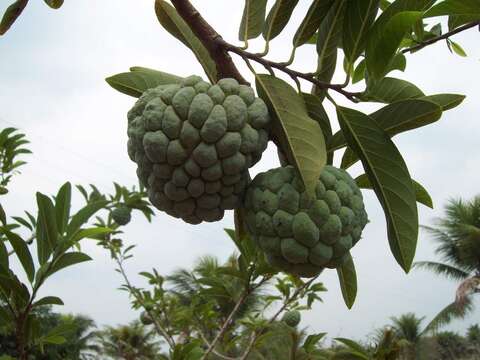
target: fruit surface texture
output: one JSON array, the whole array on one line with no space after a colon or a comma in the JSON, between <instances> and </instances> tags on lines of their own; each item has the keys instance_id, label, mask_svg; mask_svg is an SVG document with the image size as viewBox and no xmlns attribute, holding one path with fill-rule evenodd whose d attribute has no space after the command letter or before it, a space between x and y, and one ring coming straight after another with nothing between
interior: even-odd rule
<instances>
[{"instance_id":1,"label":"fruit surface texture","mask_svg":"<svg viewBox=\"0 0 480 360\"><path fill-rule=\"evenodd\" d=\"M190 76L178 84L163 86L147 90L128 113L128 155L137 165L137 174L141 182L148 189L149 199L156 208L192 224L197 224L203 221L212 222L222 219L225 210L235 208L240 204L249 178L248 169L258 162L267 145L270 117L265 103L256 97L252 88L238 83L235 79L223 79L214 85L207 83L197 76Z\"/></svg>"},{"instance_id":2,"label":"fruit surface texture","mask_svg":"<svg viewBox=\"0 0 480 360\"><path fill-rule=\"evenodd\" d=\"M246 219L248 230L265 255L268 262L278 269L303 277L312 277L318 274L325 268L336 268L346 260L350 250L360 239L362 231L368 221L361 192L354 180L346 171L327 165L321 172L314 194L305 193L303 184L294 167L288 166L273 169L257 175L249 186L245 196Z\"/></svg>"}]
</instances>

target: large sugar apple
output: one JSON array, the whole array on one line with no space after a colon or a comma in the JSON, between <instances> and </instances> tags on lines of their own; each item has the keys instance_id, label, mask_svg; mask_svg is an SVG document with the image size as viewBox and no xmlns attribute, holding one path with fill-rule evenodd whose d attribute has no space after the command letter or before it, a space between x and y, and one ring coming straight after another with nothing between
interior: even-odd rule
<instances>
[{"instance_id":1,"label":"large sugar apple","mask_svg":"<svg viewBox=\"0 0 480 360\"><path fill-rule=\"evenodd\" d=\"M197 76L189 76L180 84L161 86L148 90L142 95L128 114L128 152L131 159L137 163L137 174L143 184L147 187L150 200L155 207L192 224L197 224L203 221L216 221L222 218L225 210L235 208L242 198L248 179L248 169L259 160L267 145L270 118L266 105L260 98L256 98L252 88L238 83L235 79L223 79L213 86Z\"/></svg>"},{"instance_id":2,"label":"large sugar apple","mask_svg":"<svg viewBox=\"0 0 480 360\"><path fill-rule=\"evenodd\" d=\"M353 245L359 241L363 229L368 221L361 193L355 182L346 171L330 166L325 166L316 185L315 196L308 195L304 190L304 186L294 167L287 166L270 170L257 175L247 189L245 200L247 228L266 256L267 261L273 266L283 271L305 277L315 276L324 268L335 268L342 264Z\"/></svg>"}]
</instances>

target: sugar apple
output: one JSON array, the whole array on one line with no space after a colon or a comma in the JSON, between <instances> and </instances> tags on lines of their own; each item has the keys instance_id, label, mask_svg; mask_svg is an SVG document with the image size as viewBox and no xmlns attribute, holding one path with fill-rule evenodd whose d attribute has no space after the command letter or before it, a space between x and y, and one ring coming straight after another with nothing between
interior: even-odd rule
<instances>
[{"instance_id":1,"label":"sugar apple","mask_svg":"<svg viewBox=\"0 0 480 360\"><path fill-rule=\"evenodd\" d=\"M269 264L283 271L303 277L313 277L326 268L335 268L341 265L352 247L359 241L363 229L368 221L360 189L348 173L332 166L325 166L317 183L314 196L308 195L304 190L303 184L295 168L291 166L285 166L267 171L256 176L248 187L245 198L246 218L247 229L264 253Z\"/></svg>"},{"instance_id":2,"label":"sugar apple","mask_svg":"<svg viewBox=\"0 0 480 360\"><path fill-rule=\"evenodd\" d=\"M267 146L270 118L266 105L260 98L256 98L252 88L238 83L234 78L223 79L214 85L207 83L197 76L190 76L181 83L149 89L142 95L128 114L128 152L130 157L137 165L137 175L148 191L150 201L155 207L189 223L197 224L203 221L210 222L220 220L224 214L224 210L236 208L242 198L248 179L248 168L257 162Z\"/></svg>"},{"instance_id":3,"label":"sugar apple","mask_svg":"<svg viewBox=\"0 0 480 360\"><path fill-rule=\"evenodd\" d=\"M125 206L121 206L116 208L112 211L112 219L119 225L126 225L130 222L131 218L131 209Z\"/></svg>"},{"instance_id":4,"label":"sugar apple","mask_svg":"<svg viewBox=\"0 0 480 360\"><path fill-rule=\"evenodd\" d=\"M289 326L291 327L295 327L300 323L301 319L301 313L297 310L290 310L292 311L288 311L283 315L282 320L284 322Z\"/></svg>"}]
</instances>

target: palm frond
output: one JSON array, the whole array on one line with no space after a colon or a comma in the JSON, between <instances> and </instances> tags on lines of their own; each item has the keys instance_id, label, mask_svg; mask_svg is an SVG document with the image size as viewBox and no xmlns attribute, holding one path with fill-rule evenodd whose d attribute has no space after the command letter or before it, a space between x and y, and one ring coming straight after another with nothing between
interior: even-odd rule
<instances>
[{"instance_id":1,"label":"palm frond","mask_svg":"<svg viewBox=\"0 0 480 360\"><path fill-rule=\"evenodd\" d=\"M400 339L404 339L408 341L413 344L415 344L419 341L421 332L420 327L425 317L418 318L414 313L407 313L397 317L392 317L391 319L393 327L397 335Z\"/></svg>"},{"instance_id":2,"label":"palm frond","mask_svg":"<svg viewBox=\"0 0 480 360\"><path fill-rule=\"evenodd\" d=\"M458 306L456 302L452 302L452 303L448 305L435 316L425 328L421 333L424 334L431 332L436 332L442 327L447 325L455 319L462 319L466 317L473 309L473 304L470 298L466 298L462 306Z\"/></svg>"},{"instance_id":3,"label":"palm frond","mask_svg":"<svg viewBox=\"0 0 480 360\"><path fill-rule=\"evenodd\" d=\"M456 294L456 299L455 301L458 307L462 307L465 302L469 297L471 295L478 291L480 287L480 276L474 276L472 277L467 279L462 282L457 289Z\"/></svg>"},{"instance_id":4,"label":"palm frond","mask_svg":"<svg viewBox=\"0 0 480 360\"><path fill-rule=\"evenodd\" d=\"M431 261L421 261L414 263L414 268L422 269L431 271L438 275L442 275L449 279L454 280L463 280L469 277L470 274L464 271L463 270L447 264Z\"/></svg>"}]
</instances>

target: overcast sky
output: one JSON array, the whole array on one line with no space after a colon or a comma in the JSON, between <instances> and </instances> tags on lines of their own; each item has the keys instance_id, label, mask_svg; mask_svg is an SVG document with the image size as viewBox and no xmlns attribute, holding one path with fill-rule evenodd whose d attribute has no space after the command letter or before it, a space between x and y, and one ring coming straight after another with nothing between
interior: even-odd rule
<instances>
[{"instance_id":1,"label":"overcast sky","mask_svg":"<svg viewBox=\"0 0 480 360\"><path fill-rule=\"evenodd\" d=\"M113 0L67 0L61 10L53 11L41 1L32 1L10 32L0 39L0 127L15 126L25 132L32 143L33 154L19 176L14 179L3 204L10 215L20 215L24 209L35 210L35 191L53 194L66 181L78 184L94 183L105 191L111 191L113 181L129 186L136 183L135 166L126 155L126 113L136 100L114 91L103 81L106 76L125 71L131 66L145 66L180 75L200 74L206 78L191 52L158 25L153 9L153 1ZM442 207L450 196L469 198L477 194L480 175L478 164L479 134L479 33L473 30L456 37L470 56L466 59L449 53L443 42L409 56L407 72L394 75L415 82L426 94L457 93L468 95L462 106L445 113L439 123L396 137L395 142L403 153L413 177L427 188L435 202L435 211L419 206L421 224L430 224L433 218L442 214ZM404 274L389 251L383 212L371 191L364 193L370 220L359 243L352 252L356 263L359 286L357 300L352 310L347 310L341 297L335 271L326 271L322 278L329 290L323 297L324 301L303 317L302 324L317 332L326 331L332 336L360 338L388 321L389 317L412 311L429 320L454 298L455 284L419 270ZM125 232L125 242L139 245L126 269L136 284L144 284L138 272L155 268L164 275L178 267L188 267L200 255L213 254L224 260L235 249L221 229L234 226L230 213L219 223L191 226L159 212L150 225L137 213ZM99 324L122 324L137 317L130 309L126 293L116 290L121 281L106 251L85 241L83 249L95 260L58 273L45 286L43 295L58 295L66 302L61 311L81 313L91 316ZM228 41L236 41L243 1L194 1L204 15ZM285 61L290 53L291 36L310 2L301 0L284 35L272 41L270 59ZM315 70L315 52L313 46L304 46L298 50L294 67L306 71ZM421 232L416 260L434 259L431 240ZM271 145L253 173L279 165ZM450 328L461 331L480 318L478 309L468 320L454 323ZM253 43L255 52L264 46L259 41ZM377 105L367 104L359 109L373 110ZM352 168L352 175L360 174L361 167ZM2 13L8 2L3 0L0 9ZM251 75L244 67L240 66L246 77ZM76 196L75 204L80 205L80 197ZM348 104L339 97L338 102ZM329 110L335 120L333 109Z\"/></svg>"}]
</instances>

